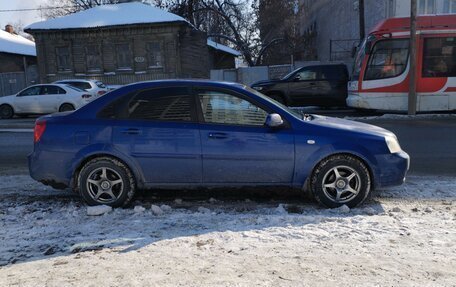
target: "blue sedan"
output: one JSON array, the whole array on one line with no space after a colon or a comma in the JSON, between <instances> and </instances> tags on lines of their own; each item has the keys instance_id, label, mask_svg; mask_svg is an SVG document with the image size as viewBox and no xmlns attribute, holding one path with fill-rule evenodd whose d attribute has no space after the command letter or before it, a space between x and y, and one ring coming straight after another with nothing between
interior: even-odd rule
<instances>
[{"instance_id":1,"label":"blue sedan","mask_svg":"<svg viewBox=\"0 0 456 287\"><path fill-rule=\"evenodd\" d=\"M401 148L395 135L387 130L372 125L316 115L302 115L241 84L201 81L169 80L136 83L117 89L73 112L55 114L41 117L36 121L34 137L34 150L29 156L29 171L34 179L55 188L72 188L80 194L89 205L105 204L116 207L128 205L137 189L166 188L237 187L286 186L311 192L318 202L331 208L343 205L354 207L366 200L375 188L402 184L409 166L409 157Z\"/></svg>"}]
</instances>

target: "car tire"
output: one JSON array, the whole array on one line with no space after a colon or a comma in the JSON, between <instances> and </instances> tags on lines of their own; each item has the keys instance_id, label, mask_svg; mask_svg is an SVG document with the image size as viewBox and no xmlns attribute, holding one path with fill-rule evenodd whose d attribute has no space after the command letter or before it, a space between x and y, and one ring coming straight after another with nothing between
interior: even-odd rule
<instances>
[{"instance_id":1,"label":"car tire","mask_svg":"<svg viewBox=\"0 0 456 287\"><path fill-rule=\"evenodd\" d=\"M317 165L312 174L310 184L311 191L315 199L321 204L329 208L336 208L345 205L351 208L358 206L362 203L369 197L371 189L371 177L367 167L361 160L349 155L334 155L323 160Z\"/></svg>"},{"instance_id":2,"label":"car tire","mask_svg":"<svg viewBox=\"0 0 456 287\"><path fill-rule=\"evenodd\" d=\"M5 104L0 106L0 118L5 119L9 119L13 117L14 115L14 111L12 107L9 105Z\"/></svg>"},{"instance_id":3,"label":"car tire","mask_svg":"<svg viewBox=\"0 0 456 287\"><path fill-rule=\"evenodd\" d=\"M64 103L66 104L62 104L59 109L59 112L61 112L74 111L75 109L75 108L72 104Z\"/></svg>"},{"instance_id":4,"label":"car tire","mask_svg":"<svg viewBox=\"0 0 456 287\"><path fill-rule=\"evenodd\" d=\"M130 169L123 163L116 159L108 157L102 157L91 160L85 164L78 175L77 182L77 190L89 206L102 205L108 205L114 207L119 207L128 205L135 193L136 185L134 177Z\"/></svg>"}]
</instances>

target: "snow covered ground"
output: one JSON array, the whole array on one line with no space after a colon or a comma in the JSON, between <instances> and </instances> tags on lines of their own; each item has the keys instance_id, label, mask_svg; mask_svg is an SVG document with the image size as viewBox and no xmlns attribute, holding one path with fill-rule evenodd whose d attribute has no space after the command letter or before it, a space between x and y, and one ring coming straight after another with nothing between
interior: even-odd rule
<instances>
[{"instance_id":1,"label":"snow covered ground","mask_svg":"<svg viewBox=\"0 0 456 287\"><path fill-rule=\"evenodd\" d=\"M236 196L190 195L184 192L147 194L128 209L116 209L99 216L87 216L87 207L72 193L53 190L34 182L26 175L0 176L0 286L456 286L456 179L448 177L411 176L403 186L378 191L371 201L356 209L343 208L328 210L320 208L312 202L299 199L294 196L276 196L271 200L240 193Z\"/></svg>"}]
</instances>

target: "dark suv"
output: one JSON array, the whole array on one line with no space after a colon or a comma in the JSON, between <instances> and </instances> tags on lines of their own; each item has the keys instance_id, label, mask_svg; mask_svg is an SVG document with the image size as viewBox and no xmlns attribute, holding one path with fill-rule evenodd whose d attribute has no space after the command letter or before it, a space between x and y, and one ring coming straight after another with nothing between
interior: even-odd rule
<instances>
[{"instance_id":1,"label":"dark suv","mask_svg":"<svg viewBox=\"0 0 456 287\"><path fill-rule=\"evenodd\" d=\"M347 97L347 85L349 77L346 65L342 64L307 65L290 73L281 79L277 80L271 80L256 82L251 87L275 100L288 106L307 106L311 105L320 106L346 106L345 101Z\"/></svg>"}]
</instances>

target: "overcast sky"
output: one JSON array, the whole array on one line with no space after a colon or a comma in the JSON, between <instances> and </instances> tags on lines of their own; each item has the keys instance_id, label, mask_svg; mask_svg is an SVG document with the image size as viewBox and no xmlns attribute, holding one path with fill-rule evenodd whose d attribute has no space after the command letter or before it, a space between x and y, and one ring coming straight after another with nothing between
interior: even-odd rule
<instances>
[{"instance_id":1,"label":"overcast sky","mask_svg":"<svg viewBox=\"0 0 456 287\"><path fill-rule=\"evenodd\" d=\"M28 11L26 12L0 12L0 28L3 29L6 24L10 23L14 24L20 22L25 26L38 21L42 20L41 16L39 11ZM39 8L40 5L46 4L47 0L0 0L0 10L24 9L35 8Z\"/></svg>"}]
</instances>

